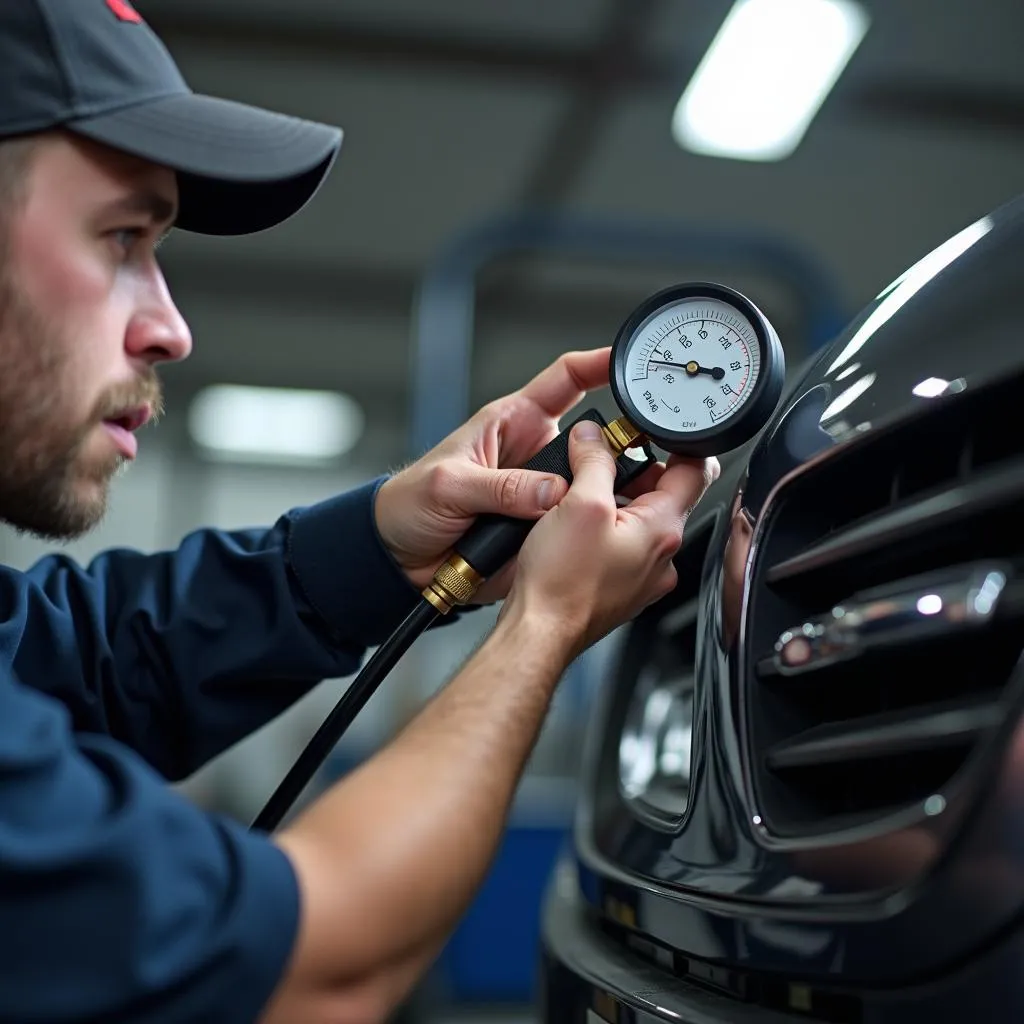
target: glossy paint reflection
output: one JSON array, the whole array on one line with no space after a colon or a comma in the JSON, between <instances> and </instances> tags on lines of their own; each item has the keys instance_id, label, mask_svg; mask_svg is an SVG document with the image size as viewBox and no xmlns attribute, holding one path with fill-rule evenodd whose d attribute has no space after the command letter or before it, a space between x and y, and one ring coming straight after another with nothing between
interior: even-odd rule
<instances>
[{"instance_id":1,"label":"glossy paint reflection","mask_svg":"<svg viewBox=\"0 0 1024 1024\"><path fill-rule=\"evenodd\" d=\"M976 766L943 800L911 809L883 833L870 830L824 847L808 841L780 841L767 833L752 798L738 735L738 651L752 542L781 481L861 435L1024 367L1020 332L1024 317L1024 201L1020 199L967 227L892 282L791 388L759 440L724 470L692 517L689 531L716 519L703 579L695 670L694 741L689 803L679 828L666 830L640 819L617 794L619 735L612 699L594 717L575 840L582 892L604 915L613 907L629 926L689 954L767 969L830 974L847 973L895 981L912 971L929 972L1010 920L1024 904L1024 734L1019 725L1024 679L1006 691L1014 697L988 763ZM953 843L959 851L950 868L934 873Z\"/></svg>"}]
</instances>

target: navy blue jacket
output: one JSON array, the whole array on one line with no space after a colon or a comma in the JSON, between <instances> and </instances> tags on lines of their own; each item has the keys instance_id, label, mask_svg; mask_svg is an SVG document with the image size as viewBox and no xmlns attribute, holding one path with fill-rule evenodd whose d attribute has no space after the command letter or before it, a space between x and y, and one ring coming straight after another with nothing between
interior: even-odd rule
<instances>
[{"instance_id":1,"label":"navy blue jacket","mask_svg":"<svg viewBox=\"0 0 1024 1024\"><path fill-rule=\"evenodd\" d=\"M165 783L180 779L282 711L319 680L354 672L367 647L384 640L418 598L377 536L371 513L379 480L325 503L290 513L268 530L195 532L174 552L145 555L126 550L104 553L84 568L61 556L46 558L25 574L0 566L0 1020L22 1024L75 1022L230 1023L256 1020L287 965L297 932L299 897L292 866L273 843L224 817L201 811Z\"/></svg>"}]
</instances>

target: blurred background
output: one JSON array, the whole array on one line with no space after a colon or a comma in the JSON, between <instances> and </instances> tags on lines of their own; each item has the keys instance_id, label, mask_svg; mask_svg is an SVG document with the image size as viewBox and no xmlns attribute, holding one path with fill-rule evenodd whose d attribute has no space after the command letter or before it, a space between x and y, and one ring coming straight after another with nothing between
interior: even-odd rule
<instances>
[{"instance_id":1,"label":"blurred background","mask_svg":"<svg viewBox=\"0 0 1024 1024\"><path fill-rule=\"evenodd\" d=\"M1018 0L745 0L431 0L138 0L137 7L167 42L193 88L340 125L346 138L334 172L313 204L286 225L264 235L227 241L173 234L161 252L168 280L196 338L193 357L165 372L168 415L143 435L141 460L118 482L104 527L66 550L84 560L106 546L164 549L195 528L258 525L401 465L435 443L484 402L515 389L567 349L607 345L635 304L660 287L690 277L717 279L747 293L778 327L791 368L799 365L899 273L949 236L1022 190L1024 175L1024 5ZM403 1017L409 1020L530 1019L540 893L570 818L582 723L615 636L572 666L517 800L504 847L484 890ZM183 790L200 803L250 821L346 685L336 679L187 782ZM311 790L342 774L388 739L458 667L494 620L491 609L422 639L387 680ZM25 566L48 549L33 539L2 533L0 557Z\"/></svg>"}]
</instances>

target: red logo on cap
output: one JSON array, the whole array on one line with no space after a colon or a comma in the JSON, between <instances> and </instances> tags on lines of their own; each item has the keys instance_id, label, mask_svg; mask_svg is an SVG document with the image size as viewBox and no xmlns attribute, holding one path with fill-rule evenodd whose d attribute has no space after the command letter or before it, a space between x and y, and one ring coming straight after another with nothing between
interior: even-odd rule
<instances>
[{"instance_id":1,"label":"red logo on cap","mask_svg":"<svg viewBox=\"0 0 1024 1024\"><path fill-rule=\"evenodd\" d=\"M107 5L114 14L122 21L134 23L142 23L142 17L131 5L127 0L106 0Z\"/></svg>"}]
</instances>

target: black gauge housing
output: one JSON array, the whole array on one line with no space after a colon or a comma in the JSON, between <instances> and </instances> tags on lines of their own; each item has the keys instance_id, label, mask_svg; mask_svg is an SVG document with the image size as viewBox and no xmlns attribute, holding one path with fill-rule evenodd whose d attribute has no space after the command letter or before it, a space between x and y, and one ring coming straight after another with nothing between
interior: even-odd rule
<instances>
[{"instance_id":1,"label":"black gauge housing","mask_svg":"<svg viewBox=\"0 0 1024 1024\"><path fill-rule=\"evenodd\" d=\"M756 435L770 419L781 397L785 375L785 358L778 335L763 313L744 295L725 285L708 282L691 282L668 287L652 295L637 307L621 326L612 347L610 385L615 402L630 422L654 443L668 452L687 457L701 458L722 454L740 447ZM753 326L759 351L760 370L751 395L735 412L721 423L699 431L671 431L651 422L648 417L630 398L626 384L626 360L631 344L642 325L661 309L681 301L695 298L715 299L730 305Z\"/></svg>"}]
</instances>

